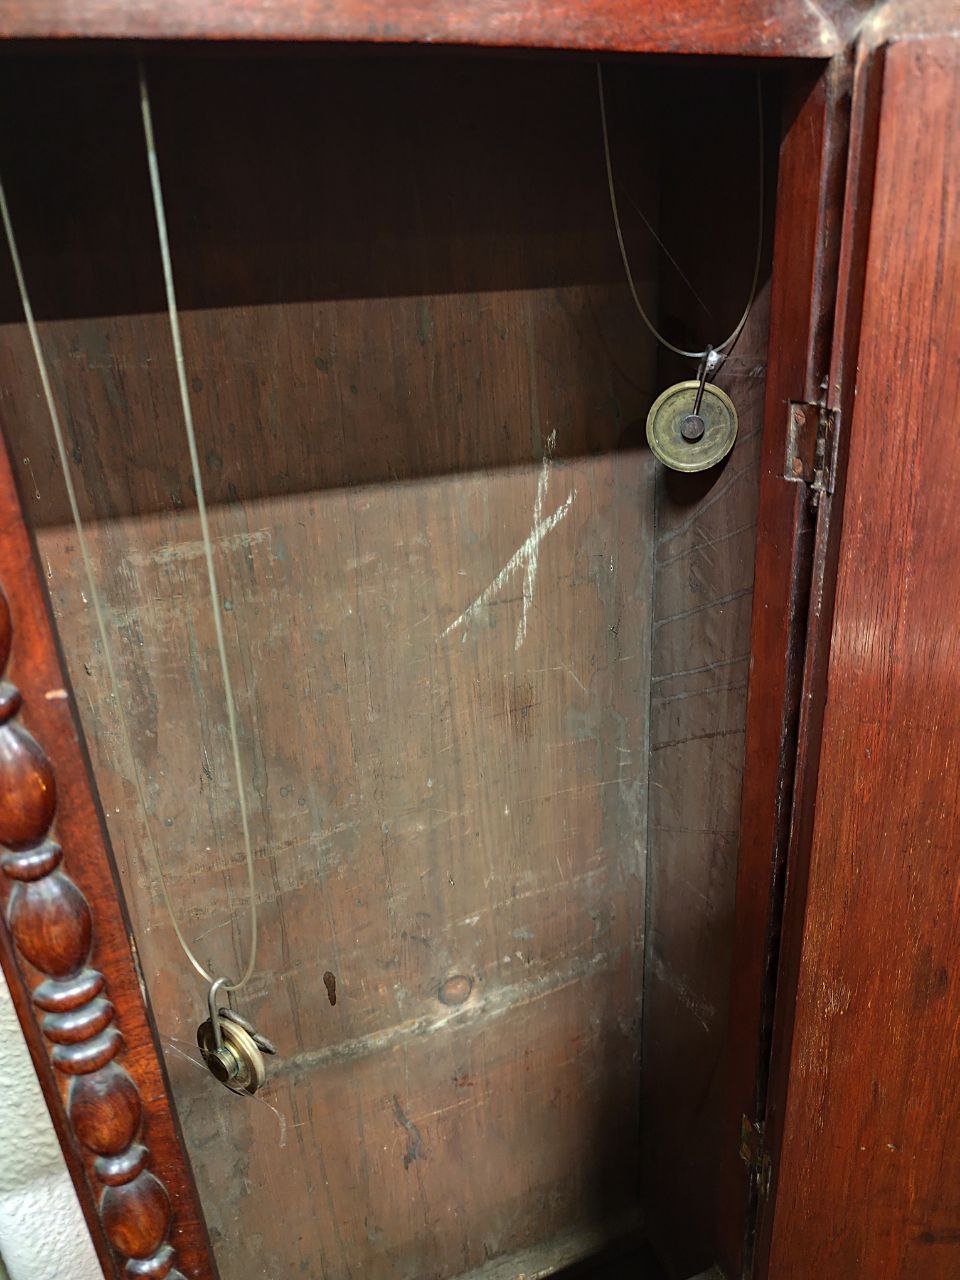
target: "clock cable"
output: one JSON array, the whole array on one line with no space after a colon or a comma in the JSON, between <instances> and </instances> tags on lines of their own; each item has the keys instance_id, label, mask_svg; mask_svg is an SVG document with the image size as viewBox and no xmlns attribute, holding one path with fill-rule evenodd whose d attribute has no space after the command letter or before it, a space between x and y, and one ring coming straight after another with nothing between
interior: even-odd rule
<instances>
[{"instance_id":1,"label":"clock cable","mask_svg":"<svg viewBox=\"0 0 960 1280\"><path fill-rule=\"evenodd\" d=\"M70 509L122 739L128 755L151 858L157 874L161 895L178 943L192 967L208 985L209 1020L202 1025L198 1036L210 1071L236 1092L252 1093L263 1081L261 1052L273 1053L275 1048L240 1015L225 1007L215 1011L215 996L220 992L238 992L248 983L256 968L258 937L258 913L255 889L255 866L247 811L234 698L222 623L210 532L185 368L146 74L139 66L140 101L148 165L184 423L197 502L218 653L225 698L231 754L236 785L249 899L249 939L246 962L235 980L215 976L203 965L184 933L176 913L150 816L145 784L122 699L105 610L81 513L60 417L24 273L4 185L0 174L0 213ZM207 1050L200 1034L206 1029Z\"/></svg>"}]
</instances>

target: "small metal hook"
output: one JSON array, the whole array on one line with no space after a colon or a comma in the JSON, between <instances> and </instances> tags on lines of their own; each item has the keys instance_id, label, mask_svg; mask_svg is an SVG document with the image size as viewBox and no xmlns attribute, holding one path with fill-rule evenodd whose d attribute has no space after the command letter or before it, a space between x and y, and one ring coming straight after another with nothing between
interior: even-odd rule
<instances>
[{"instance_id":1,"label":"small metal hook","mask_svg":"<svg viewBox=\"0 0 960 1280\"><path fill-rule=\"evenodd\" d=\"M683 439L690 443L696 443L702 439L705 429L705 424L700 412L708 372L712 370L718 362L716 353L712 347L708 346L702 359L698 376L698 385L693 408L691 412L683 417L680 423L680 433Z\"/></svg>"},{"instance_id":2,"label":"small metal hook","mask_svg":"<svg viewBox=\"0 0 960 1280\"><path fill-rule=\"evenodd\" d=\"M218 996L221 989L227 985L227 978L213 980L208 991L208 1019L198 1028L197 1041L206 1066L214 1077L234 1092L253 1094L263 1085L266 1075L263 1053L276 1054L276 1048L268 1039L257 1032L251 1023L228 1007L218 1007Z\"/></svg>"},{"instance_id":3,"label":"small metal hook","mask_svg":"<svg viewBox=\"0 0 960 1280\"><path fill-rule=\"evenodd\" d=\"M208 1006L211 1029L213 1034L215 1051L219 1054L223 1049L223 1038L217 1001L219 990L227 984L227 979L222 977L213 981L208 991Z\"/></svg>"},{"instance_id":4,"label":"small metal hook","mask_svg":"<svg viewBox=\"0 0 960 1280\"><path fill-rule=\"evenodd\" d=\"M695 416L699 416L707 375L716 364L714 348L707 346L698 376L699 384L692 413Z\"/></svg>"}]
</instances>

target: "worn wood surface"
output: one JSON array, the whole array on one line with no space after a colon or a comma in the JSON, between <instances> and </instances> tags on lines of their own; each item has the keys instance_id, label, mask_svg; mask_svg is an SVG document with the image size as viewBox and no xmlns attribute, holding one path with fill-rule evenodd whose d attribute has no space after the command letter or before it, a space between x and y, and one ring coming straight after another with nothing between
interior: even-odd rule
<instances>
[{"instance_id":1,"label":"worn wood surface","mask_svg":"<svg viewBox=\"0 0 960 1280\"><path fill-rule=\"evenodd\" d=\"M625 1229L636 1214L651 580L652 466L634 442L653 389L653 348L630 307L608 215L592 66L424 64L376 61L162 63L151 74L187 358L228 628L257 861L262 937L257 978L238 1003L281 1050L263 1101L242 1101L217 1087L192 1060L203 994L176 950L149 855L25 343L8 305L2 354L5 410L119 858L132 918L211 1232L225 1275L457 1276L569 1230L596 1241ZM156 834L188 933L217 972L235 969L244 943L246 898L213 635L146 191L132 68L127 60L71 66L26 65L3 89L32 126L3 138L5 175L73 456ZM652 139L627 133L621 161L640 189L656 181ZM651 302L653 253L634 263Z\"/></svg>"},{"instance_id":2,"label":"worn wood surface","mask_svg":"<svg viewBox=\"0 0 960 1280\"><path fill-rule=\"evenodd\" d=\"M869 232L876 168L876 147L882 91L883 52L864 42L858 46L853 71L849 152L845 184L842 240L826 404L836 416L833 437L832 482L820 496L817 508L805 645L802 706L798 727L797 764L793 795L771 1051L770 1074L763 1119L763 1141L770 1160L769 1189L757 1227L754 1275L766 1275L781 1148L797 985L801 959L809 857L829 668L829 655L840 546L849 431L854 406L865 271L869 257Z\"/></svg>"},{"instance_id":3,"label":"worn wood surface","mask_svg":"<svg viewBox=\"0 0 960 1280\"><path fill-rule=\"evenodd\" d=\"M769 310L769 264L773 229L767 225L761 285L746 328L716 381L733 397L740 418L737 444L724 466L700 476L657 471L651 702L650 813L642 1095L643 1205L649 1232L674 1276L692 1276L715 1260L717 1248L717 1173L721 1142L727 1137L721 1064L726 1041L750 641L750 625ZM662 235L684 274L666 257L661 263L660 320L672 340L691 350L724 340L737 322L747 299L758 230L758 114L755 76L740 70L695 67L661 76L663 102L660 210ZM696 174L702 189L736 189L740 198L712 211L708 222L685 183L675 181L678 156ZM776 188L779 93L768 85L766 109L768 214L772 213ZM661 386L694 375L696 367L661 350L659 366ZM739 145L718 150L698 125L706 117ZM696 113L679 113L672 107L678 97L698 101Z\"/></svg>"},{"instance_id":4,"label":"worn wood surface","mask_svg":"<svg viewBox=\"0 0 960 1280\"><path fill-rule=\"evenodd\" d=\"M3 943L0 955L78 1191L106 1275L148 1274L183 1278L177 1266L199 1280L216 1275L195 1188L174 1114L153 1028L141 994L128 929L74 717L6 452L0 451L0 659L6 679L0 686L0 841L3 847ZM40 1058L41 1031L55 1072L52 1077Z\"/></svg>"},{"instance_id":5,"label":"worn wood surface","mask_svg":"<svg viewBox=\"0 0 960 1280\"><path fill-rule=\"evenodd\" d=\"M784 101L784 134L780 157L770 317L770 358L766 378L753 602L750 635L750 664L734 927L730 1019L725 1065L724 1131L719 1144L719 1260L729 1274L739 1275L749 1256L750 1203L757 1191L740 1156L740 1121L762 1119L779 927L779 909L789 833L814 522L806 485L793 477L787 456L787 430L791 400L816 403L827 370L842 201L846 133L843 112L846 70L840 61L824 73L792 80Z\"/></svg>"},{"instance_id":6,"label":"worn wood surface","mask_svg":"<svg viewBox=\"0 0 960 1280\"><path fill-rule=\"evenodd\" d=\"M326 40L467 44L600 50L825 58L840 52L869 6L864 0L825 0L825 4L783 0L688 0L680 7L662 2L638 4L628 0L524 0L456 0L405 0L401 5L384 0L280 0L266 7L257 0L141 0L136 5L119 0L0 0L0 37L96 37L160 39Z\"/></svg>"},{"instance_id":7,"label":"worn wood surface","mask_svg":"<svg viewBox=\"0 0 960 1280\"><path fill-rule=\"evenodd\" d=\"M957 594L955 492L960 460L953 438L939 427L955 415L960 393L957 356L960 211L960 46L954 37L895 43L887 50L855 409L850 429L850 455L787 1109L770 1264L772 1280L859 1275L945 1280L960 1267L957 1096L960 1081L956 939L960 922L955 853L960 806L956 785L956 638L960 601Z\"/></svg>"}]
</instances>

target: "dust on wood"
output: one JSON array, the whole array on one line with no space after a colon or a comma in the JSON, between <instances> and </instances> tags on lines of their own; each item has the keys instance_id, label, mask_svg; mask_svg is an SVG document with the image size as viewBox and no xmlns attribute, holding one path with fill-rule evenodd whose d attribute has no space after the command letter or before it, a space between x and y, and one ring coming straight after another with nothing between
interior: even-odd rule
<instances>
[{"instance_id":1,"label":"dust on wood","mask_svg":"<svg viewBox=\"0 0 960 1280\"><path fill-rule=\"evenodd\" d=\"M35 385L26 337L4 292L3 409L40 490L37 536L204 1205L224 1275L459 1276L569 1230L606 1237L636 1205L652 540L650 459L632 446L653 390L653 357L622 280L601 173L592 67L446 60L428 65L381 58L272 63L190 58L157 65L152 84L184 338L237 699L262 921L258 973L238 1003L281 1051L271 1086L250 1106L215 1088L190 1058L204 995L179 956L152 868ZM156 256L130 64L57 59L3 88L32 108L30 146L5 135L3 166L65 423L156 834L185 929L217 972L234 970L244 945L246 899L221 687ZM622 161L637 183L651 181L651 150L627 137ZM650 293L650 253L633 263Z\"/></svg>"}]
</instances>

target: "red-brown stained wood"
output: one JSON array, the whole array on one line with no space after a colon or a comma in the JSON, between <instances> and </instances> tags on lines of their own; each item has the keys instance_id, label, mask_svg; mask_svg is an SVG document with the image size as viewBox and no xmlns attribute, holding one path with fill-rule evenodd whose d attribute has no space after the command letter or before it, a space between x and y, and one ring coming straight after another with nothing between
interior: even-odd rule
<instances>
[{"instance_id":1,"label":"red-brown stained wood","mask_svg":"<svg viewBox=\"0 0 960 1280\"><path fill-rule=\"evenodd\" d=\"M42 975L45 992L65 981L73 994L92 952L93 922L86 898L61 869L63 854L59 845L47 838L56 810L52 767L38 743L30 737L16 718L22 704L20 698L8 696L0 726L0 754L6 766L0 797L0 843L6 846L0 866L14 887L7 897L7 923L19 953L28 962L24 973L11 973L11 982L30 984L33 972ZM163 1185L146 1169L147 1148L133 1144L137 1129L130 1127L120 1135L121 1149L104 1171L98 1159L93 1170L105 1187L97 1207L104 1231L125 1265L131 1258L149 1266L153 1272L182 1280L181 1273L170 1270L176 1256L165 1241L171 1224L170 1200ZM89 1004L70 1014L48 1014L41 1026L54 1045L51 1056L54 1067L67 1077L92 1077L107 1069L106 1081L119 1095L120 1113L130 1114L124 1103L129 1076L121 1066L110 1068L124 1041L113 1021L114 1006L96 996ZM6 597L0 592L4 667L12 654L16 636ZM110 1087L104 1095L108 1108L114 1103ZM39 793L42 803L28 799ZM28 558L25 571L34 568Z\"/></svg>"},{"instance_id":2,"label":"red-brown stained wood","mask_svg":"<svg viewBox=\"0 0 960 1280\"><path fill-rule=\"evenodd\" d=\"M700 53L826 58L839 52L868 6L861 0L826 0L822 5L796 0L690 0L679 6L659 0L639 4L634 0L460 0L406 0L399 4L384 0L282 0L266 5L260 0L140 0L136 5L119 0L0 0L0 37L112 37L117 38L377 41L647 52Z\"/></svg>"},{"instance_id":3,"label":"red-brown stained wood","mask_svg":"<svg viewBox=\"0 0 960 1280\"><path fill-rule=\"evenodd\" d=\"M0 750L5 772L0 801L5 940L0 954L83 1204L89 1219L96 1187L106 1184L97 1206L104 1230L118 1252L121 1267L131 1258L154 1268L152 1274L176 1276L175 1260L194 1278L215 1275L196 1198L136 974L113 867L93 799L88 773L6 453L0 453L0 675L9 676L0 724ZM152 1173L136 1160L101 1177L94 1155L129 1152L140 1132L150 1146ZM74 1121L75 1088L81 1095L95 1089L101 1120L91 1124L83 1102ZM60 1079L60 1092L40 1059L41 1028L51 1043L50 1058ZM93 1220L92 1235L107 1274L119 1274ZM90 1169L87 1183L79 1157L81 1149ZM12 938L21 959L18 965L7 939ZM112 1004L98 996L106 985ZM47 1011L39 1029L37 1008ZM174 1194L172 1202L157 1172Z\"/></svg>"},{"instance_id":4,"label":"red-brown stained wood","mask_svg":"<svg viewBox=\"0 0 960 1280\"><path fill-rule=\"evenodd\" d=\"M0 842L8 846L0 859L0 867L14 885L7 899L7 922L17 949L28 965L23 981L32 969L43 976L47 990L65 979L74 991L76 977L84 973L92 942L92 921L88 904L73 882L61 871L62 849L47 837L56 809L52 770L41 748L15 719L22 703L19 698L7 697L0 727L0 753L7 767L0 799ZM164 1241L170 1225L170 1204L166 1191L153 1175L144 1171L147 1149L133 1144L135 1129L122 1134L124 1152L104 1175L97 1160L94 1170L106 1186L98 1206L104 1230L124 1262L132 1258L148 1262L156 1269L171 1251ZM93 1076L109 1065L119 1054L123 1042L119 1030L112 1025L114 1006L98 997L72 1015L50 1014L43 1021L43 1031L55 1044L51 1055L54 1067L67 1076ZM13 627L6 599L0 592L4 664L12 651ZM39 789L47 804L24 804L23 797ZM128 1077L121 1067L110 1072L111 1084ZM64 1036L54 1019L69 1018Z\"/></svg>"},{"instance_id":5,"label":"red-brown stained wood","mask_svg":"<svg viewBox=\"0 0 960 1280\"><path fill-rule=\"evenodd\" d=\"M960 1269L960 1145L955 1100L960 1090L956 950L960 919L956 849L960 826L956 670L959 608L955 493L960 477L960 453L954 433L941 429L957 415L960 264L960 42L937 38L892 44L886 55L878 155L834 621L786 1115L769 1273L772 1280L868 1276L873 1280L946 1280Z\"/></svg>"},{"instance_id":6,"label":"red-brown stained wood","mask_svg":"<svg viewBox=\"0 0 960 1280\"><path fill-rule=\"evenodd\" d=\"M420 1154L417 1150L421 1142L420 1136L415 1121L411 1121L406 1112L399 1101L394 1098L394 1105L392 1109L393 1118L399 1126L407 1136L408 1144L404 1158L404 1167L407 1167L406 1162L407 1156L410 1156L411 1167L415 1162ZM822 371L822 361L815 360L815 358L810 358L810 353L808 350L808 360L806 360L806 386L805 392L806 396L811 397L815 395L814 385L817 380L820 371ZM950 1241L950 1233L947 1231L939 1236L933 1231L925 1231L919 1236L920 1242L930 1245L940 1243L944 1243ZM23 825L19 829L27 829L31 815L29 811L29 804L26 809L22 808L18 814L10 813L10 818L14 819L14 827L10 828L15 836L15 822L19 822ZM532 705L530 700L522 699L520 704L515 707L509 708L509 715L512 719L516 714L521 717L529 716ZM681 38L681 40L691 40L691 38L699 38L698 33L699 29L696 20L695 14L691 12L691 22L690 26ZM816 326L810 330L808 337L809 342L815 345L819 342L822 347L823 334L821 329L818 335ZM791 632L796 630L796 623L797 611L802 603L795 599L792 603L794 606L794 613L792 613L792 619L794 623L791 628ZM507 42L517 42L517 44L521 44L527 40L527 36L522 31L520 36L516 36L516 31L514 36L508 38ZM549 38L543 36L543 31L537 35L530 37L532 42L544 42L544 44L549 44ZM755 970L751 970L748 965L746 972L746 980L748 980L748 987L753 981L756 976ZM301 35L308 35L312 36L316 35L325 36L330 34L325 28L323 32L309 31L300 31ZM64 944L64 955L72 954L73 950L77 950L67 940ZM242 35L243 32L236 29L231 32L224 31L216 32L219 35ZM915 1265L922 1268L925 1264L925 1258L929 1257L929 1254L925 1254L920 1252L920 1261ZM797 215L797 219L802 225L807 211L801 210ZM39 803L42 809L42 795L38 801L36 794L33 798L33 808L36 808ZM90 1017L90 1023L91 1027L99 1017L101 1011L97 1011L97 1018L91 1012ZM828 307L819 306L819 316L827 315ZM37 5L37 11L41 16L41 20L48 20L44 16L44 9ZM796 521L796 510L794 513L795 522L794 527L794 536L801 526ZM726 37L717 34L717 28L714 28L714 38L721 40ZM189 35L190 31L172 31L173 35L180 35L181 32L184 35ZM916 1275L923 1274L924 1280L928 1273L927 1271L918 1271L915 1271ZM324 983L327 979L334 976L326 971L324 974ZM455 983L461 980L455 977L447 980L448 982ZM3 19L3 5L0 5L0 23ZM399 38L420 38L415 35L399 36ZM452 1000L450 1001L443 1001L447 1004L457 1004L458 1000ZM804 1272L797 1272L791 1271L790 1276L804 1274ZM494 37L494 42L500 41L500 33ZM447 989L447 982L444 982L440 991ZM207 6L207 13L214 12L211 6ZM753 1012L748 1012L748 1022L753 1016ZM769 684L764 684L762 689L769 690ZM750 1005L752 996L748 994L748 1005ZM99 1074L104 1074L111 1069L107 1068ZM234 13L242 12L234 6ZM796 1123L795 1125L795 1132L790 1136L796 1138ZM105 13L105 9L100 9L100 16ZM460 988L450 988L456 992L460 991ZM746 1080L746 1073L743 1073L741 1078ZM81 1079L91 1079L87 1076L81 1076ZM784 763L782 754L780 760L781 765ZM746 1066L745 1060L741 1062L741 1066ZM818 141L814 140L814 151ZM759 818L765 820L763 812ZM397 38L390 34L387 38ZM909 1275L914 1275L914 1271L909 1271ZM766 46L765 49L759 51L770 51ZM937 1270L936 1275L940 1276L941 1272ZM744 946L749 946L749 943L745 941ZM352 9L348 11L354 13L357 11ZM576 44L576 40L571 40L572 44ZM763 681L763 672L759 679ZM786 680L786 685L790 684L790 680ZM470 991L467 991L467 996L463 998L470 996ZM790 703L790 698L786 698L787 703ZM266 32L267 36L274 32ZM718 49L721 49L722 45L717 45ZM797 176L801 173L797 168ZM774 696L778 690L774 688ZM333 997L330 997L330 1002L333 1002ZM931 1265L936 1266L936 1261ZM803 261L803 255L801 255L801 261ZM758 687L760 687L760 681L758 681ZM67 964L67 960L64 960L64 964ZM328 982L328 990L331 988ZM932 1276L935 1272L929 1272ZM447 38L458 38L448 36ZM757 741L763 736L761 734ZM90 998L87 995L83 998ZM768 37L763 36L763 40ZM23 764L22 759L19 764ZM810 5L805 7L809 9ZM170 12L169 8L166 12ZM419 9L416 13L420 13ZM41 1001L37 1001L39 1005ZM807 1011L809 1016L809 1008ZM55 9L55 6L50 7ZM412 1148L409 1144L412 1143ZM645 36L642 38L649 38Z\"/></svg>"},{"instance_id":7,"label":"red-brown stained wood","mask_svg":"<svg viewBox=\"0 0 960 1280\"><path fill-rule=\"evenodd\" d=\"M142 1110L141 1098L130 1077L114 1066L105 1071L78 1078L71 1088L70 1101L70 1116L79 1139L88 1148L105 1156L118 1155L128 1146L129 1134L137 1131Z\"/></svg>"},{"instance_id":8,"label":"red-brown stained wood","mask_svg":"<svg viewBox=\"0 0 960 1280\"><path fill-rule=\"evenodd\" d=\"M763 1119L762 1087L768 1052L773 948L779 923L775 897L780 893L788 842L813 533L809 491L804 483L785 479L790 401L816 402L827 371L846 141L842 104L847 72L840 61L813 81L799 82L785 104L785 118L791 122L781 147L771 303L770 358L767 372L750 653L750 668L733 950L730 1025L725 1065L727 1097L719 1196L720 1260L730 1274L740 1274L749 1224L748 1172L740 1157L740 1122Z\"/></svg>"},{"instance_id":9,"label":"red-brown stained wood","mask_svg":"<svg viewBox=\"0 0 960 1280\"><path fill-rule=\"evenodd\" d=\"M56 805L56 795L53 774L49 762L37 744L28 737L17 737L10 740L8 750L0 756L0 795L4 796L0 815L0 842L13 849L30 844L36 837L37 830L44 831L50 825ZM5 699L4 714L15 714L19 707L20 698Z\"/></svg>"},{"instance_id":10,"label":"red-brown stained wood","mask_svg":"<svg viewBox=\"0 0 960 1280\"><path fill-rule=\"evenodd\" d=\"M849 435L855 392L864 277L868 257L870 217L875 177L876 145L882 86L883 51L864 42L857 49L854 70L849 152L844 203L842 248L838 272L838 294L830 366L828 404L835 413L833 487L819 495L804 664L802 709L798 728L797 771L795 781L771 1052L770 1078L765 1107L763 1140L770 1159L770 1189L757 1228L755 1275L766 1274L782 1137L796 991L801 955L809 854L829 662L829 647L842 526L842 514Z\"/></svg>"}]
</instances>

